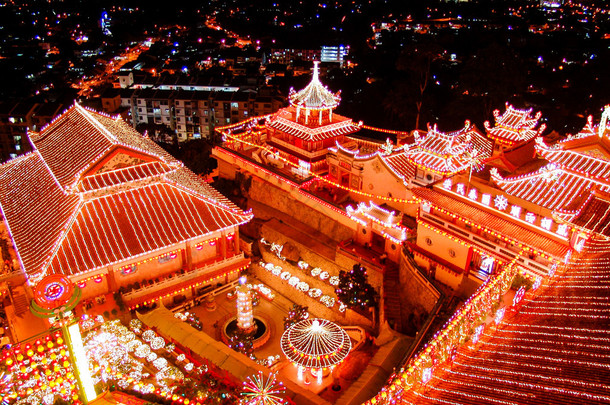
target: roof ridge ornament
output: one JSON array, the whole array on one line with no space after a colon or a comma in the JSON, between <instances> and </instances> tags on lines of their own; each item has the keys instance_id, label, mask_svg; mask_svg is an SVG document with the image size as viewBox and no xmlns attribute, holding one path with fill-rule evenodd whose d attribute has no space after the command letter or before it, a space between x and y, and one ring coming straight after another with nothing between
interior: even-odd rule
<instances>
[{"instance_id":1,"label":"roof ridge ornament","mask_svg":"<svg viewBox=\"0 0 610 405\"><path fill-rule=\"evenodd\" d=\"M290 104L298 108L312 109L317 110L333 109L337 107L341 99L340 95L340 91L334 94L325 86L319 81L319 61L314 61L314 67L311 82L304 88L297 92L292 88L290 89L289 96Z\"/></svg>"},{"instance_id":2,"label":"roof ridge ornament","mask_svg":"<svg viewBox=\"0 0 610 405\"><path fill-rule=\"evenodd\" d=\"M598 129L598 134L601 139L603 137L607 127L608 116L610 115L610 105L606 105L602 114L600 122Z\"/></svg>"}]
</instances>

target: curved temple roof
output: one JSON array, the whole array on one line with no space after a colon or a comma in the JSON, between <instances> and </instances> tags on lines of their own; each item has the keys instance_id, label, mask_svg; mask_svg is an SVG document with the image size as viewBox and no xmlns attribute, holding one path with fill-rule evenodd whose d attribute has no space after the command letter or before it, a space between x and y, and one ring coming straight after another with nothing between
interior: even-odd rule
<instances>
[{"instance_id":1,"label":"curved temple roof","mask_svg":"<svg viewBox=\"0 0 610 405\"><path fill-rule=\"evenodd\" d=\"M335 108L339 105L340 99L340 92L334 94L327 89L319 80L319 62L315 60L314 65L313 74L311 82L303 89L297 92L292 89L290 91L289 100L292 105L296 107L312 109L326 109Z\"/></svg>"},{"instance_id":2,"label":"curved temple roof","mask_svg":"<svg viewBox=\"0 0 610 405\"><path fill-rule=\"evenodd\" d=\"M39 133L31 135L36 150L0 165L0 211L5 218L22 265L30 280L35 283L45 275L56 273L72 276L88 272L247 222L252 218L252 214L241 210L150 140L144 137L120 119L105 116L75 104Z\"/></svg>"}]
</instances>

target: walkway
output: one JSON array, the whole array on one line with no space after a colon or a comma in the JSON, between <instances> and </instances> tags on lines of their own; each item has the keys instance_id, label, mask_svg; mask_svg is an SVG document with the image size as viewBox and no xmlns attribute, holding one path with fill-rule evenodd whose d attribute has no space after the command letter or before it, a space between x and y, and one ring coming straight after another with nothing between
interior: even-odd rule
<instances>
[{"instance_id":1,"label":"walkway","mask_svg":"<svg viewBox=\"0 0 610 405\"><path fill-rule=\"evenodd\" d=\"M477 350L465 349L458 353L451 368L446 368L435 375L427 386L409 393L403 399L403 404L541 404L610 403L610 252L601 254L591 251L580 259L574 260L564 274L555 278L551 285L541 287L534 298L524 303L518 314L506 318L495 332L485 331ZM610 245L602 248L610 251Z\"/></svg>"}]
</instances>

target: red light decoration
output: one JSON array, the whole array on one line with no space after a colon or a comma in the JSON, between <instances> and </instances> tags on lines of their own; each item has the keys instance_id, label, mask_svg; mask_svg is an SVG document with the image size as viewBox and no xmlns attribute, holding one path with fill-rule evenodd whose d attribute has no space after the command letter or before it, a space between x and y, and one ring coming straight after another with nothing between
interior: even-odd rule
<instances>
[{"instance_id":1,"label":"red light decoration","mask_svg":"<svg viewBox=\"0 0 610 405\"><path fill-rule=\"evenodd\" d=\"M67 304L70 300L74 291L74 285L65 275L54 274L44 278L34 287L34 301L41 307L50 310L61 306Z\"/></svg>"}]
</instances>

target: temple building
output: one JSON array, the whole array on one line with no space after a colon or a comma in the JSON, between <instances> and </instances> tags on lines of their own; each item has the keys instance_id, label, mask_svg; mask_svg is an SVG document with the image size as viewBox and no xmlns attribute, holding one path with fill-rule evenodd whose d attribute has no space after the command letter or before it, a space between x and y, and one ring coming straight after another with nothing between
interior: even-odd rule
<instances>
[{"instance_id":1,"label":"temple building","mask_svg":"<svg viewBox=\"0 0 610 405\"><path fill-rule=\"evenodd\" d=\"M384 145L376 145L378 149L371 153L371 145L363 141L354 142L330 148L327 156L330 178L343 185L351 185L352 189L380 195L390 198L397 198L397 201L391 200L384 203L411 216L416 216L416 205L404 202L413 199L413 193L409 190L415 186L423 186L465 171L479 170L485 160L491 156L493 143L477 130L469 121L462 129L448 133L441 132L436 125L430 127L424 135L414 130L414 143L395 146L388 140Z\"/></svg>"},{"instance_id":2,"label":"temple building","mask_svg":"<svg viewBox=\"0 0 610 405\"><path fill-rule=\"evenodd\" d=\"M525 164L535 156L534 142L535 138L541 135L546 128L546 124L538 124L542 114L539 112L532 116L532 109L517 109L508 103L506 103L506 111L501 115L499 110L494 110L493 115L496 122L492 128L487 120L484 124L488 137L494 141L494 147L492 159L488 159L487 164L509 172L513 172L517 168Z\"/></svg>"},{"instance_id":3,"label":"temple building","mask_svg":"<svg viewBox=\"0 0 610 405\"><path fill-rule=\"evenodd\" d=\"M336 142L342 142L345 136L357 132L360 128L349 119L332 112L340 103L340 93L333 94L320 82L318 68L319 62L314 62L313 74L310 83L300 91L290 90L289 99L290 106L280 110L271 116L266 124L269 145L283 157L301 167L309 168L316 173L327 171L326 154L329 147L334 146Z\"/></svg>"},{"instance_id":4,"label":"temple building","mask_svg":"<svg viewBox=\"0 0 610 405\"><path fill-rule=\"evenodd\" d=\"M438 242L442 240L463 246L462 252L454 251L455 257L464 257L467 249L493 256L494 272L485 283L426 344L419 353L407 361L368 405L398 403L502 403L511 397L519 403L556 403L609 402L608 386L598 382L608 380L608 329L603 306L608 300L608 289L604 282L609 276L610 250L608 229L610 154L607 124L610 109L607 105L597 126L590 117L582 131L551 145L538 136L534 144L544 166L521 175L501 176L497 170L492 171L491 182L480 179L469 185L462 176L433 189L414 190L421 202L419 222L434 232L431 236L418 227L418 245L431 245L426 254L436 251L447 258L448 246ZM496 310L498 295L504 294L515 281L522 285ZM536 276L530 289L515 278L515 270ZM499 245L506 253L514 252L511 261L498 266ZM552 263L546 273L536 275L536 269L545 262ZM444 349L454 347L453 353Z\"/></svg>"},{"instance_id":5,"label":"temple building","mask_svg":"<svg viewBox=\"0 0 610 405\"><path fill-rule=\"evenodd\" d=\"M592 233L607 235L608 194L610 190L610 132L605 125L610 114L610 107L606 106L600 124L595 126L590 116L586 125L579 133L553 145L547 145L542 138L536 138L536 149L539 155L550 163L537 170L520 176L503 177L496 171L492 171L492 178L499 187L508 194L527 201L552 212L553 219L540 224L546 231L554 233L569 241L572 248L580 251Z\"/></svg>"},{"instance_id":6,"label":"temple building","mask_svg":"<svg viewBox=\"0 0 610 405\"><path fill-rule=\"evenodd\" d=\"M199 287L236 278L240 270L248 266L249 261L240 250L238 226L251 220L252 214L241 210L150 140L137 132L119 118L100 114L75 104L39 132L28 134L34 147L32 152L14 159L0 166L0 206L21 267L32 287L47 275L58 274L66 275L81 288L85 299L119 291L127 307L131 308L163 299L169 299L179 293L188 297Z\"/></svg>"}]
</instances>

